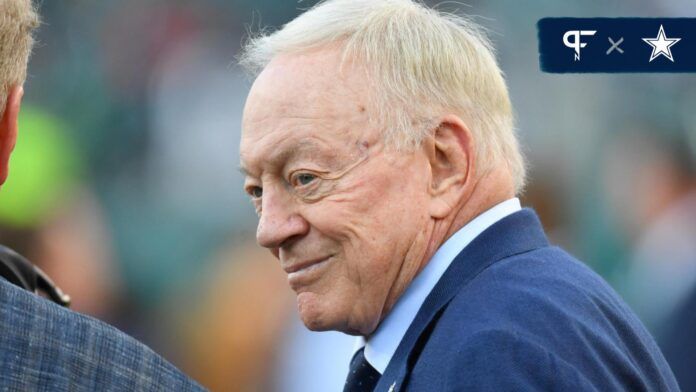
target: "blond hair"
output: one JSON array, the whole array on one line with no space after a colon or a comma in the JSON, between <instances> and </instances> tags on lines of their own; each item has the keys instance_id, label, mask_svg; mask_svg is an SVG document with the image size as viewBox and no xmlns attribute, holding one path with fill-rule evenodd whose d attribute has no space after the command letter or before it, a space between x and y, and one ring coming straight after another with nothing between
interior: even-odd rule
<instances>
[{"instance_id":1,"label":"blond hair","mask_svg":"<svg viewBox=\"0 0 696 392\"><path fill-rule=\"evenodd\" d=\"M0 89L0 118L4 112L9 89L14 86L23 84L25 79L28 60L34 41L32 35L33 31L39 24L39 19L31 0L0 0Z\"/></svg>"},{"instance_id":2,"label":"blond hair","mask_svg":"<svg viewBox=\"0 0 696 392\"><path fill-rule=\"evenodd\" d=\"M385 136L388 143L399 148L418 146L437 124L432 124L443 111L452 111L463 118L471 130L477 146L477 165L484 171L501 162L507 165L514 179L516 192L521 192L525 182L525 165L514 130L512 109L504 77L496 61L492 45L480 27L465 17L436 11L411 0L327 0L318 4L271 34L262 33L249 39L240 57L240 64L256 76L276 55L302 52L334 44L343 45L343 58L357 60L365 66L377 90L374 98L380 123L385 126Z\"/></svg>"}]
</instances>

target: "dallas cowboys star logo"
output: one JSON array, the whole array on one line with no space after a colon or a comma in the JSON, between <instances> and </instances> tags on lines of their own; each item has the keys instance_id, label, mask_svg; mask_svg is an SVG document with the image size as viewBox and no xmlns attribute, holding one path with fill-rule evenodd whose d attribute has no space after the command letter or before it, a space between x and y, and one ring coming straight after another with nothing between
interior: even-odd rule
<instances>
[{"instance_id":1,"label":"dallas cowboys star logo","mask_svg":"<svg viewBox=\"0 0 696 392\"><path fill-rule=\"evenodd\" d=\"M664 29L661 24L656 38L642 38L643 41L652 46L653 49L650 57L649 62L651 62L660 55L664 56L671 61L674 62L670 47L672 46L681 40L681 38L667 38L665 34Z\"/></svg>"}]
</instances>

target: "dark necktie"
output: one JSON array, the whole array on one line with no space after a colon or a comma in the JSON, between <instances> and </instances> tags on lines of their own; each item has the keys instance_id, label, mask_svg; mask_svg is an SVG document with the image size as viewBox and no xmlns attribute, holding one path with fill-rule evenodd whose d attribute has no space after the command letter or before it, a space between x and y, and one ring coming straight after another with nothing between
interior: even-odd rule
<instances>
[{"instance_id":1,"label":"dark necktie","mask_svg":"<svg viewBox=\"0 0 696 392\"><path fill-rule=\"evenodd\" d=\"M356 353L351 361L349 373L344 388L343 392L372 392L374 389L381 375L378 371L369 364L365 358L364 351L364 346Z\"/></svg>"}]
</instances>

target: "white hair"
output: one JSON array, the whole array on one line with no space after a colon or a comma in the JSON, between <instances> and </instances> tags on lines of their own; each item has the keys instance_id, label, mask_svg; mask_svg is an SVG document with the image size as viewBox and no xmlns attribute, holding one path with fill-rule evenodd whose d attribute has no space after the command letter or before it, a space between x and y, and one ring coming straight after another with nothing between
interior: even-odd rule
<instances>
[{"instance_id":1,"label":"white hair","mask_svg":"<svg viewBox=\"0 0 696 392\"><path fill-rule=\"evenodd\" d=\"M484 171L501 162L507 165L514 179L516 192L521 192L525 182L525 165L514 130L512 109L504 77L496 61L491 44L479 26L464 17L431 9L411 0L326 0L318 4L271 34L262 33L248 40L240 58L240 64L253 74L257 74L275 57L281 54L300 53L334 44L343 45L343 58L358 61L366 67L368 75L376 87L375 106L379 111L376 120L385 126L386 142L398 148L413 148L432 132L440 115L453 112L464 120L472 133L477 149L477 166Z\"/></svg>"}]
</instances>

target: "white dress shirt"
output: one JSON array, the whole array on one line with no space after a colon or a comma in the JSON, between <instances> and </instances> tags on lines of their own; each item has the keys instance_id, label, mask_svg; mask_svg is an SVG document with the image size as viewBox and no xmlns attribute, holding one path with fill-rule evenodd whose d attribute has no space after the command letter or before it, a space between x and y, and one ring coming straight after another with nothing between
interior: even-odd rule
<instances>
[{"instance_id":1,"label":"white dress shirt","mask_svg":"<svg viewBox=\"0 0 696 392\"><path fill-rule=\"evenodd\" d=\"M396 303L391 311L378 327L374 334L366 342L363 337L359 337L356 343L355 351L365 345L365 358L376 370L383 374L398 346L426 298L455 258L467 245L486 229L503 218L522 209L518 198L511 198L489 209L472 220L454 234L440 247L418 275L414 279Z\"/></svg>"}]
</instances>

